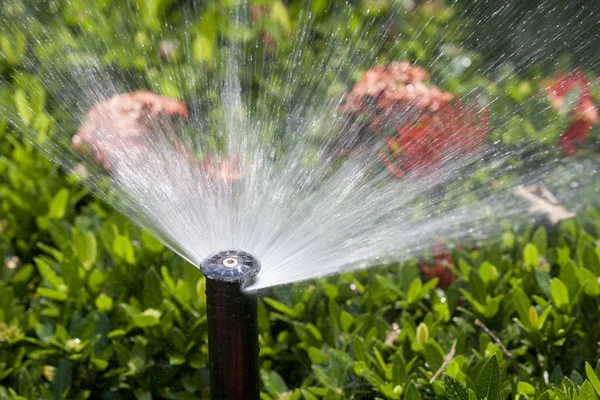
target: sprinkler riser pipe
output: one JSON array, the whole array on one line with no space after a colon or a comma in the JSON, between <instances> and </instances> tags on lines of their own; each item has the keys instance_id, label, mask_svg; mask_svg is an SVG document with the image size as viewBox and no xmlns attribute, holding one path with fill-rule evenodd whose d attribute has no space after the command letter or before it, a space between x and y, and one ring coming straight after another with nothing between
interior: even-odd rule
<instances>
[{"instance_id":1,"label":"sprinkler riser pipe","mask_svg":"<svg viewBox=\"0 0 600 400\"><path fill-rule=\"evenodd\" d=\"M211 400L260 400L258 361L259 346L258 341L257 300L256 295L248 295L242 292L238 283L223 282L207 279L206 286L206 291L208 326L208 339Z\"/></svg>"},{"instance_id":2,"label":"sprinkler riser pipe","mask_svg":"<svg viewBox=\"0 0 600 400\"><path fill-rule=\"evenodd\" d=\"M202 263L201 268L206 277L206 293L211 400L260 400L258 357L259 353L257 295L243 293L243 288L252 282L260 267L257 259L245 252L235 251L228 251L215 254Z\"/></svg>"}]
</instances>

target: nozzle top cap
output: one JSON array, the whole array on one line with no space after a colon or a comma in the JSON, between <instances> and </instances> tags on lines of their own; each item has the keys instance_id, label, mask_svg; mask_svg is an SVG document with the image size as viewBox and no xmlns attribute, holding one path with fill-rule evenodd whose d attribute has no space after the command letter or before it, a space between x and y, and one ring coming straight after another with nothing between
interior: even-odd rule
<instances>
[{"instance_id":1,"label":"nozzle top cap","mask_svg":"<svg viewBox=\"0 0 600 400\"><path fill-rule=\"evenodd\" d=\"M218 252L205 259L200 266L202 273L209 279L225 282L239 282L243 288L252 282L260 269L260 263L256 257L249 253L238 250L228 250Z\"/></svg>"}]
</instances>

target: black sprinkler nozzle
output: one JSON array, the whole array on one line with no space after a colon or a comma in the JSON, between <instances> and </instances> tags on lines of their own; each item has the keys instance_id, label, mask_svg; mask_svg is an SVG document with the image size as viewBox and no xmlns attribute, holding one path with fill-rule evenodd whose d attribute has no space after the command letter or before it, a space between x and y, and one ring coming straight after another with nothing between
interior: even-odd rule
<instances>
[{"instance_id":1,"label":"black sprinkler nozzle","mask_svg":"<svg viewBox=\"0 0 600 400\"><path fill-rule=\"evenodd\" d=\"M258 357L259 350L258 335L257 298L255 294L244 293L243 288L252 283L260 269L260 264L256 258L247 252L232 250L219 252L204 260L200 267L206 278L206 290L210 383L211 400L260 400Z\"/></svg>"}]
</instances>

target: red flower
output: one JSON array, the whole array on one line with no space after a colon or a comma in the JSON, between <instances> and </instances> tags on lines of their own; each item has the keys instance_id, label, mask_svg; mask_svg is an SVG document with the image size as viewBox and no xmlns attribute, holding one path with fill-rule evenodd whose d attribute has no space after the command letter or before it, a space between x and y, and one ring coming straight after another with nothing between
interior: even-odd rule
<instances>
[{"instance_id":1,"label":"red flower","mask_svg":"<svg viewBox=\"0 0 600 400\"><path fill-rule=\"evenodd\" d=\"M546 88L551 102L554 108L563 112L568 112L574 122L571 125L559 138L558 145L563 148L565 155L572 155L576 150L576 145L584 143L591 128L595 124L599 122L599 118L598 109L595 104L590 91L590 83L583 73L579 68L567 75L561 72L553 83ZM567 96L574 92L578 95L577 100L574 106L571 110L565 110Z\"/></svg>"},{"instance_id":2,"label":"red flower","mask_svg":"<svg viewBox=\"0 0 600 400\"><path fill-rule=\"evenodd\" d=\"M573 119L577 120L581 119L593 124L598 123L599 119L598 110L593 100L590 90L590 82L579 68L568 75L564 75L564 73L559 73L554 83L547 88L548 93L551 102L554 108L560 111L570 111ZM578 91L578 97L577 102L572 110L564 110L566 97L574 91Z\"/></svg>"},{"instance_id":3,"label":"red flower","mask_svg":"<svg viewBox=\"0 0 600 400\"><path fill-rule=\"evenodd\" d=\"M465 107L459 100L453 104L444 106L437 114L427 114L423 116L414 124L402 126L397 129L397 136L386 138L386 144L387 152L381 152L380 157L389 172L396 177L401 177L410 172L428 172L442 165L446 158L469 155L481 148L489 130L489 115L487 111L480 112L478 107Z\"/></svg>"},{"instance_id":4,"label":"red flower","mask_svg":"<svg viewBox=\"0 0 600 400\"><path fill-rule=\"evenodd\" d=\"M588 132L590 131L592 127L591 123L583 119L579 119L574 122L571 125L560 137L558 143L561 148L563 148L564 153L568 156L573 154L576 150L576 145L584 143L587 137Z\"/></svg>"},{"instance_id":5,"label":"red flower","mask_svg":"<svg viewBox=\"0 0 600 400\"><path fill-rule=\"evenodd\" d=\"M457 98L452 105L453 95L425 82L429 77L429 73L423 69L404 61L377 66L368 70L347 96L341 110L353 116L367 116L367 125L371 132L382 136L390 133L381 132L391 126L395 132L385 139L385 150L379 153L380 158L389 172L396 177L401 177L410 172L425 172L440 166L446 158L470 154L482 146L489 130L489 117L487 112L480 114L479 106L465 107Z\"/></svg>"},{"instance_id":6,"label":"red flower","mask_svg":"<svg viewBox=\"0 0 600 400\"><path fill-rule=\"evenodd\" d=\"M450 254L442 243L437 243L433 249L434 254L433 261L433 268L424 263L421 263L421 271L429 278L427 279L439 278L438 286L446 290L457 278L456 276L450 267L454 265Z\"/></svg>"}]
</instances>

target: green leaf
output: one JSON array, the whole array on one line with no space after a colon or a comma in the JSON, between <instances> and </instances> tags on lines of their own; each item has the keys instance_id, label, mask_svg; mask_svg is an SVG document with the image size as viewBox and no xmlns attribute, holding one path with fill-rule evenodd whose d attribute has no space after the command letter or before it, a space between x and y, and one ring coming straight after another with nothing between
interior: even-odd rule
<instances>
[{"instance_id":1,"label":"green leaf","mask_svg":"<svg viewBox=\"0 0 600 400\"><path fill-rule=\"evenodd\" d=\"M526 382L519 382L517 386L517 390L519 394L520 393L527 395L535 395L535 387L530 384Z\"/></svg>"},{"instance_id":2,"label":"green leaf","mask_svg":"<svg viewBox=\"0 0 600 400\"><path fill-rule=\"evenodd\" d=\"M444 357L445 355L443 350L439 344L433 340L431 340L424 345L424 356L425 360L431 369L434 371L438 370L444 362Z\"/></svg>"},{"instance_id":3,"label":"green leaf","mask_svg":"<svg viewBox=\"0 0 600 400\"><path fill-rule=\"evenodd\" d=\"M550 289L552 299L558 308L564 309L568 307L570 303L569 295L567 288L561 280L557 278L553 278L551 282Z\"/></svg>"},{"instance_id":4,"label":"green leaf","mask_svg":"<svg viewBox=\"0 0 600 400\"><path fill-rule=\"evenodd\" d=\"M407 296L407 300L409 304L411 304L421 299L421 295L423 284L420 278L415 278L412 282L408 291Z\"/></svg>"},{"instance_id":5,"label":"green leaf","mask_svg":"<svg viewBox=\"0 0 600 400\"><path fill-rule=\"evenodd\" d=\"M205 35L201 34L194 39L192 46L193 56L195 60L200 63L212 62L214 59L215 47L213 41Z\"/></svg>"},{"instance_id":6,"label":"green leaf","mask_svg":"<svg viewBox=\"0 0 600 400\"><path fill-rule=\"evenodd\" d=\"M108 333L107 338L109 339L118 338L126 335L127 333L128 332L122 329L117 329Z\"/></svg>"},{"instance_id":7,"label":"green leaf","mask_svg":"<svg viewBox=\"0 0 600 400\"><path fill-rule=\"evenodd\" d=\"M536 307L531 306L529 309L528 316L528 321L530 326L536 330L538 330L541 328L540 324L540 320L537 312L535 308Z\"/></svg>"},{"instance_id":8,"label":"green leaf","mask_svg":"<svg viewBox=\"0 0 600 400\"><path fill-rule=\"evenodd\" d=\"M421 345L423 345L428 342L429 338L429 331L428 327L425 323L421 322L418 326L416 330L416 338L417 342Z\"/></svg>"},{"instance_id":9,"label":"green leaf","mask_svg":"<svg viewBox=\"0 0 600 400\"><path fill-rule=\"evenodd\" d=\"M102 371L106 369L108 367L109 363L110 362L97 358L91 358L90 361L98 370Z\"/></svg>"},{"instance_id":10,"label":"green leaf","mask_svg":"<svg viewBox=\"0 0 600 400\"><path fill-rule=\"evenodd\" d=\"M307 351L309 357L313 363L318 364L322 364L327 362L328 358L321 350L315 347L311 346L310 345Z\"/></svg>"},{"instance_id":11,"label":"green leaf","mask_svg":"<svg viewBox=\"0 0 600 400\"><path fill-rule=\"evenodd\" d=\"M276 0L273 4L271 8L270 18L274 21L278 22L282 27L287 34L292 30L292 24L288 9L284 3L280 0Z\"/></svg>"},{"instance_id":12,"label":"green leaf","mask_svg":"<svg viewBox=\"0 0 600 400\"><path fill-rule=\"evenodd\" d=\"M123 235L118 235L115 239L113 243L113 250L116 256L130 264L135 264L135 255L133 246L129 238Z\"/></svg>"},{"instance_id":13,"label":"green leaf","mask_svg":"<svg viewBox=\"0 0 600 400\"><path fill-rule=\"evenodd\" d=\"M142 230L140 238L141 240L142 246L150 251L155 253L159 253L163 252L165 248L164 244L160 241L156 239L146 230Z\"/></svg>"},{"instance_id":14,"label":"green leaf","mask_svg":"<svg viewBox=\"0 0 600 400\"><path fill-rule=\"evenodd\" d=\"M73 238L73 243L77 252L78 258L85 270L90 270L93 265L95 264L97 256L97 243L95 235L89 231L83 234L78 234L74 233Z\"/></svg>"},{"instance_id":15,"label":"green leaf","mask_svg":"<svg viewBox=\"0 0 600 400\"><path fill-rule=\"evenodd\" d=\"M348 332L350 328L354 323L354 318L351 314L344 310L345 311L341 311L340 316L340 321L341 327L344 332Z\"/></svg>"},{"instance_id":16,"label":"green leaf","mask_svg":"<svg viewBox=\"0 0 600 400\"><path fill-rule=\"evenodd\" d=\"M369 354L367 349L363 338L359 337L357 337L353 344L353 350L355 358L358 361L362 361L366 363L368 363L369 359Z\"/></svg>"},{"instance_id":17,"label":"green leaf","mask_svg":"<svg viewBox=\"0 0 600 400\"><path fill-rule=\"evenodd\" d=\"M63 279L59 277L45 260L37 256L34 261L41 276L55 289L60 290L65 292L67 291Z\"/></svg>"},{"instance_id":18,"label":"green leaf","mask_svg":"<svg viewBox=\"0 0 600 400\"><path fill-rule=\"evenodd\" d=\"M96 293L100 291L102 287L106 280L106 276L103 272L98 269L93 269L89 275L87 284L90 290L94 293Z\"/></svg>"},{"instance_id":19,"label":"green leaf","mask_svg":"<svg viewBox=\"0 0 600 400\"><path fill-rule=\"evenodd\" d=\"M542 226L540 226L534 233L532 238L532 242L540 253L544 256L546 256L547 252L547 244L548 242L546 229Z\"/></svg>"},{"instance_id":20,"label":"green leaf","mask_svg":"<svg viewBox=\"0 0 600 400\"><path fill-rule=\"evenodd\" d=\"M40 114L43 112L46 101L46 91L39 78L37 77L31 81L28 90L30 94L30 99L29 103L32 109L35 114Z\"/></svg>"},{"instance_id":21,"label":"green leaf","mask_svg":"<svg viewBox=\"0 0 600 400\"><path fill-rule=\"evenodd\" d=\"M144 273L143 277L142 300L144 306L148 308L153 308L158 307L162 302L163 297L162 295L160 283L160 278L157 273L152 267Z\"/></svg>"},{"instance_id":22,"label":"green leaf","mask_svg":"<svg viewBox=\"0 0 600 400\"><path fill-rule=\"evenodd\" d=\"M35 245L47 254L53 257L56 261L63 262L64 258L64 254L58 250L52 247L38 241Z\"/></svg>"},{"instance_id":23,"label":"green leaf","mask_svg":"<svg viewBox=\"0 0 600 400\"><path fill-rule=\"evenodd\" d=\"M323 340L323 338L319 330L315 325L311 323L307 323L307 324L303 326L308 330L315 339L319 341Z\"/></svg>"},{"instance_id":24,"label":"green leaf","mask_svg":"<svg viewBox=\"0 0 600 400\"><path fill-rule=\"evenodd\" d=\"M185 364L186 360L185 356L184 356L180 354L173 354L169 356L169 364L173 366L176 366Z\"/></svg>"},{"instance_id":25,"label":"green leaf","mask_svg":"<svg viewBox=\"0 0 600 400\"><path fill-rule=\"evenodd\" d=\"M534 272L535 278L538 285L543 294L547 297L550 297L550 288L551 278L549 273L536 269Z\"/></svg>"},{"instance_id":26,"label":"green leaf","mask_svg":"<svg viewBox=\"0 0 600 400\"><path fill-rule=\"evenodd\" d=\"M392 363L392 380L393 384L397 386L405 383L407 379L406 369L405 368L405 364L400 354L396 354L393 358Z\"/></svg>"},{"instance_id":27,"label":"green leaf","mask_svg":"<svg viewBox=\"0 0 600 400\"><path fill-rule=\"evenodd\" d=\"M447 396L449 400L469 400L469 394L466 387L456 379L444 373L444 384L446 391Z\"/></svg>"},{"instance_id":28,"label":"green leaf","mask_svg":"<svg viewBox=\"0 0 600 400\"><path fill-rule=\"evenodd\" d=\"M95 304L98 309L102 312L107 312L111 310L113 306L113 302L112 298L109 297L103 294L102 294L95 300Z\"/></svg>"},{"instance_id":29,"label":"green leaf","mask_svg":"<svg viewBox=\"0 0 600 400\"><path fill-rule=\"evenodd\" d=\"M492 298L488 296L484 309L483 314L486 318L490 318L494 317L499 310L501 302L504 296L505 295L499 295L497 296Z\"/></svg>"},{"instance_id":30,"label":"green leaf","mask_svg":"<svg viewBox=\"0 0 600 400\"><path fill-rule=\"evenodd\" d=\"M477 379L475 392L478 399L497 400L502 400L502 385L500 373L500 366L496 354L494 354L484 365Z\"/></svg>"},{"instance_id":31,"label":"green leaf","mask_svg":"<svg viewBox=\"0 0 600 400\"><path fill-rule=\"evenodd\" d=\"M593 387L587 379L583 384L580 389L579 396L579 400L597 400L597 397Z\"/></svg>"},{"instance_id":32,"label":"green leaf","mask_svg":"<svg viewBox=\"0 0 600 400\"><path fill-rule=\"evenodd\" d=\"M596 253L594 249L591 245L587 244L583 247L582 265L583 267L588 269L598 276L600 275L600 262Z\"/></svg>"},{"instance_id":33,"label":"green leaf","mask_svg":"<svg viewBox=\"0 0 600 400\"><path fill-rule=\"evenodd\" d=\"M528 265L536 267L539 265L539 257L538 250L534 244L530 243L528 243L525 247L523 252L524 262Z\"/></svg>"},{"instance_id":34,"label":"green leaf","mask_svg":"<svg viewBox=\"0 0 600 400\"><path fill-rule=\"evenodd\" d=\"M52 394L53 398L60 399L64 398L71 386L72 374L71 368L70 364L68 360L63 360L56 369L54 375L52 382L51 389Z\"/></svg>"},{"instance_id":35,"label":"green leaf","mask_svg":"<svg viewBox=\"0 0 600 400\"><path fill-rule=\"evenodd\" d=\"M566 286L568 293L572 296L576 295L579 290L579 283L577 279L578 272L581 268L577 266L574 262L570 261L561 266L560 272L557 278Z\"/></svg>"},{"instance_id":36,"label":"green leaf","mask_svg":"<svg viewBox=\"0 0 600 400\"><path fill-rule=\"evenodd\" d=\"M406 389L406 391L403 398L405 400L421 400L422 398L416 386L415 382L411 380Z\"/></svg>"},{"instance_id":37,"label":"green leaf","mask_svg":"<svg viewBox=\"0 0 600 400\"><path fill-rule=\"evenodd\" d=\"M587 378L597 393L600 395L600 380L591 365L587 362L586 361L585 368Z\"/></svg>"},{"instance_id":38,"label":"green leaf","mask_svg":"<svg viewBox=\"0 0 600 400\"><path fill-rule=\"evenodd\" d=\"M527 323L529 320L529 310L532 306L530 301L528 297L522 289L518 287L514 287L512 290L514 307L518 314L520 321L527 325Z\"/></svg>"},{"instance_id":39,"label":"green leaf","mask_svg":"<svg viewBox=\"0 0 600 400\"><path fill-rule=\"evenodd\" d=\"M360 361L355 363L354 370L355 374L360 377L364 377L373 387L378 388L384 386L385 382L379 375L368 368L364 362Z\"/></svg>"},{"instance_id":40,"label":"green leaf","mask_svg":"<svg viewBox=\"0 0 600 400\"><path fill-rule=\"evenodd\" d=\"M29 105L27 97L25 93L22 89L16 89L14 95L13 94L14 102L15 106L19 115L26 126L30 126L33 121L35 114Z\"/></svg>"},{"instance_id":41,"label":"green leaf","mask_svg":"<svg viewBox=\"0 0 600 400\"><path fill-rule=\"evenodd\" d=\"M52 200L50 204L49 210L48 217L52 219L59 220L63 218L65 214L68 205L69 197L69 191L65 188L61 188L57 193Z\"/></svg>"},{"instance_id":42,"label":"green leaf","mask_svg":"<svg viewBox=\"0 0 600 400\"><path fill-rule=\"evenodd\" d=\"M480 265L478 272L480 277L485 284L487 284L496 280L499 276L496 268L490 263L486 261Z\"/></svg>"},{"instance_id":43,"label":"green leaf","mask_svg":"<svg viewBox=\"0 0 600 400\"><path fill-rule=\"evenodd\" d=\"M133 318L133 322L136 327L144 328L154 326L160 324L160 314L155 313L151 313L146 310L145 312L134 316Z\"/></svg>"},{"instance_id":44,"label":"green leaf","mask_svg":"<svg viewBox=\"0 0 600 400\"><path fill-rule=\"evenodd\" d=\"M294 311L289 307L282 303L275 300L271 298L265 297L263 301L277 311L281 313L289 316L293 318L295 315Z\"/></svg>"},{"instance_id":45,"label":"green leaf","mask_svg":"<svg viewBox=\"0 0 600 400\"><path fill-rule=\"evenodd\" d=\"M288 391L288 387L283 379L277 372L273 371L266 371L261 369L260 373L263 386L264 390L273 396L279 397L280 394Z\"/></svg>"},{"instance_id":46,"label":"green leaf","mask_svg":"<svg viewBox=\"0 0 600 400\"><path fill-rule=\"evenodd\" d=\"M579 285L588 296L596 297L600 295L600 284L598 283L597 276L595 275L589 270L585 268L579 268L577 272L577 276Z\"/></svg>"},{"instance_id":47,"label":"green leaf","mask_svg":"<svg viewBox=\"0 0 600 400\"><path fill-rule=\"evenodd\" d=\"M38 287L37 289L37 293L41 296L55 300L60 301L66 301L68 298L68 294L65 292L63 292L47 288Z\"/></svg>"},{"instance_id":48,"label":"green leaf","mask_svg":"<svg viewBox=\"0 0 600 400\"><path fill-rule=\"evenodd\" d=\"M550 392L550 390L547 390L541 394L538 398L537 400L550 400L554 398L554 396L551 397Z\"/></svg>"}]
</instances>

